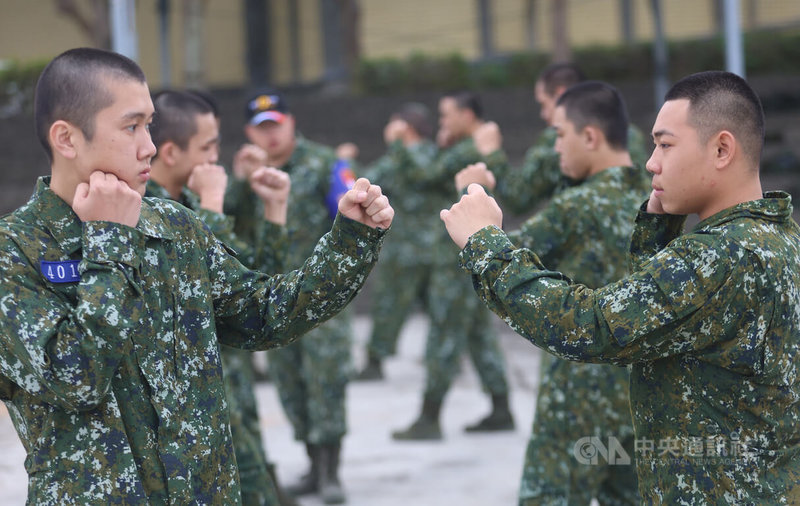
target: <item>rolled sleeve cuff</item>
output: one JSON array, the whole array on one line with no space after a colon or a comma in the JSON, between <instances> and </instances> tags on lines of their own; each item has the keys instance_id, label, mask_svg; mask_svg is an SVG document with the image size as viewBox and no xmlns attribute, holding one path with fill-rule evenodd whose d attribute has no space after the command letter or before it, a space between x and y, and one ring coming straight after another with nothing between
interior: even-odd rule
<instances>
[{"instance_id":1,"label":"rolled sleeve cuff","mask_svg":"<svg viewBox=\"0 0 800 506\"><path fill-rule=\"evenodd\" d=\"M135 269L139 267L144 246L144 234L138 230L118 223L101 221L90 221L83 224L82 250L84 260L104 264L115 264L119 263L127 265Z\"/></svg>"},{"instance_id":2,"label":"rolled sleeve cuff","mask_svg":"<svg viewBox=\"0 0 800 506\"><path fill-rule=\"evenodd\" d=\"M492 225L483 228L471 236L464 248L459 255L459 262L461 267L479 276L488 268L493 260L502 260L506 261L511 259L512 253L515 248L504 232L498 227Z\"/></svg>"}]
</instances>

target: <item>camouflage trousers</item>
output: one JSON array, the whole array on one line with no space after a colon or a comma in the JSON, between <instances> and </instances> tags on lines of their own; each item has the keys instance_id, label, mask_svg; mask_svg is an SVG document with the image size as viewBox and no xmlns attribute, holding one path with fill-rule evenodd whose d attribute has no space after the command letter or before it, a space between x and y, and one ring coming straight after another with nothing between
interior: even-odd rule
<instances>
[{"instance_id":1,"label":"camouflage trousers","mask_svg":"<svg viewBox=\"0 0 800 506\"><path fill-rule=\"evenodd\" d=\"M519 494L519 506L546 505L589 505L593 497L602 505L632 505L640 503L635 465L635 449L629 397L629 374L627 369L609 365L586 364L566 361L543 351L541 369L541 380L532 432L527 446ZM615 445L617 441L630 459L629 465L621 462L622 454ZM611 450L607 459L603 456L599 443Z\"/></svg>"},{"instance_id":2,"label":"camouflage trousers","mask_svg":"<svg viewBox=\"0 0 800 506\"><path fill-rule=\"evenodd\" d=\"M349 314L346 310L304 335L290 345L268 352L269 370L275 382L281 403L294 431L295 439L312 444L326 444L338 442L346 432L346 419L345 400L347 383L353 371L350 350L352 332Z\"/></svg>"},{"instance_id":3,"label":"camouflage trousers","mask_svg":"<svg viewBox=\"0 0 800 506\"><path fill-rule=\"evenodd\" d=\"M509 386L506 380L504 359L495 333L491 327L490 312L478 297L471 285L471 279L456 265L454 254L448 258L453 262L439 262L431 275L428 290L428 313L430 317L430 326L425 353L426 378L425 393L427 398L436 401L442 401L459 371L460 358L464 350L468 352L485 391L493 395L507 395Z\"/></svg>"},{"instance_id":4,"label":"camouflage trousers","mask_svg":"<svg viewBox=\"0 0 800 506\"><path fill-rule=\"evenodd\" d=\"M254 373L252 363L252 352L220 345L227 401L229 409L232 437L242 491L242 502L244 506L279 506L275 485L269 473L265 448L260 429L257 407L254 391Z\"/></svg>"},{"instance_id":5,"label":"camouflage trousers","mask_svg":"<svg viewBox=\"0 0 800 506\"><path fill-rule=\"evenodd\" d=\"M425 304L426 291L432 270L431 265L408 265L395 256L381 257L376 270L371 312L373 324L371 335L367 345L369 356L379 359L383 359L395 353L399 335L403 325L417 302Z\"/></svg>"}]
</instances>

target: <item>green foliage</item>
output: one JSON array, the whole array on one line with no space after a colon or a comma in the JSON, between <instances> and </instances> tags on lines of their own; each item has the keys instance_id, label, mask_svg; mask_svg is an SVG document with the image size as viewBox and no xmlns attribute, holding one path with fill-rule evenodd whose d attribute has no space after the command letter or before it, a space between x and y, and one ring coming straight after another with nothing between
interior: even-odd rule
<instances>
[{"instance_id":1,"label":"green foliage","mask_svg":"<svg viewBox=\"0 0 800 506\"><path fill-rule=\"evenodd\" d=\"M412 91L438 91L457 88L482 89L531 86L539 72L550 60L548 53L520 52L470 64L457 54L440 57L415 53L407 59L379 59L362 61L356 79L356 90L363 94L388 94ZM609 81L632 80L650 80L653 76L653 45L649 42L619 46L595 46L574 49L574 60L590 78ZM800 31L794 30L768 30L746 33L745 38L745 58L748 76L775 74L800 74ZM725 66L724 42L720 37L670 42L668 46L669 60L669 75L673 78L704 70L721 69Z\"/></svg>"},{"instance_id":2,"label":"green foliage","mask_svg":"<svg viewBox=\"0 0 800 506\"><path fill-rule=\"evenodd\" d=\"M0 62L0 117L13 115L24 111L29 113L32 109L34 91L37 80L48 61L35 61L22 63L14 60Z\"/></svg>"}]
</instances>

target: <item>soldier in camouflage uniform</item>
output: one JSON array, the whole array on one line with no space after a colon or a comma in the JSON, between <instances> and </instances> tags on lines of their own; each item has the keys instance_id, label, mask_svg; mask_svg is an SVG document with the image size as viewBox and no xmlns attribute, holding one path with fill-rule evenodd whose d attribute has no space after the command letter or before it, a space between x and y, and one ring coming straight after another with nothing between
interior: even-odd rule
<instances>
[{"instance_id":1,"label":"soldier in camouflage uniform","mask_svg":"<svg viewBox=\"0 0 800 506\"><path fill-rule=\"evenodd\" d=\"M319 493L326 504L343 502L345 498L338 474L342 439L346 432L346 386L352 371L350 348L352 333L350 315L345 311L308 334L303 340L269 354L269 368L276 385L282 405L293 427L295 438L305 444L311 463L310 470L297 485L286 489L297 495ZM328 205L335 187L332 183L333 168L337 160L333 149L309 141L295 132L295 118L290 114L285 97L275 93L266 92L258 94L248 101L246 109L248 122L244 130L251 144L244 146L236 158L266 156L269 164L289 174L292 179L288 220L289 247L286 268L297 268L313 248L315 243L330 227L334 217ZM233 182L226 201L231 203L230 211L244 228L242 232L246 237L253 216L258 216L261 204L246 182L241 180Z\"/></svg>"},{"instance_id":2,"label":"soldier in camouflage uniform","mask_svg":"<svg viewBox=\"0 0 800 506\"><path fill-rule=\"evenodd\" d=\"M548 268L561 271L575 282L595 288L617 280L626 275L628 247L638 206L648 195L649 183L645 184L626 149L628 121L624 103L615 88L600 82L583 82L562 93L553 114L552 125L558 136L555 148L561 158L561 171L575 183L556 196L537 214L507 236L515 245L534 251ZM519 499L520 505L557 504L589 504L594 497L602 504L635 504L639 502L634 467L630 464L588 466L575 459L572 452L576 441L587 436L596 436L606 441L611 437L617 438L629 455L633 455L634 441L628 392L628 370L618 366L578 363L543 354L536 414L523 468Z\"/></svg>"},{"instance_id":3,"label":"soldier in camouflage uniform","mask_svg":"<svg viewBox=\"0 0 800 506\"><path fill-rule=\"evenodd\" d=\"M176 200L197 213L218 239L233 249L243 265L271 274L281 272L284 252L287 247L285 224L289 187L287 175L275 169L262 168L250 174L252 183L263 194L265 214L258 231L259 241L252 246L239 239L233 231L232 220L222 214L227 175L223 167L216 165L219 152L219 126L211 99L191 92L165 91L153 97L157 120L151 126L151 135L158 152L151 162L151 178L147 185L146 196ZM243 505L278 505L286 502L286 496L279 497L273 466L268 462L261 433L254 390L254 374L250 352L222 344L220 350L230 416L231 431L242 492ZM287 181L278 195L266 191L278 181ZM270 186L263 183L264 178L273 178ZM277 197L274 202L266 197Z\"/></svg>"},{"instance_id":4,"label":"soldier in camouflage uniform","mask_svg":"<svg viewBox=\"0 0 800 506\"><path fill-rule=\"evenodd\" d=\"M559 165L559 157L554 148L556 140L556 133L552 126L552 117L556 102L562 93L571 86L584 80L584 75L578 67L571 63L561 63L549 64L540 74L534 87L534 96L540 107L540 116L547 126L536 142L526 153L522 167L516 168L511 166L504 151L500 149L486 156L487 165L491 166L497 181L494 193L500 200L504 208L516 214L530 213L560 191L574 183L560 172ZM644 135L631 123L628 132L628 149L635 167L641 168L640 175L649 184L650 177L644 169L648 154Z\"/></svg>"},{"instance_id":5,"label":"soldier in camouflage uniform","mask_svg":"<svg viewBox=\"0 0 800 506\"><path fill-rule=\"evenodd\" d=\"M287 344L342 309L354 297L376 259L382 237L393 212L378 188L361 179L340 203L341 214L301 270L271 277L245 268L190 210L168 200L143 198L155 149L147 130L154 111L144 74L134 62L114 53L93 49L76 49L60 55L45 68L36 87L35 116L37 134L51 161L52 176L39 179L31 200L0 223L0 281L4 293L0 307L0 399L4 400L27 454L29 504L241 504L241 495L230 431L217 341L248 349L263 349Z\"/></svg>"},{"instance_id":6,"label":"soldier in camouflage uniform","mask_svg":"<svg viewBox=\"0 0 800 506\"><path fill-rule=\"evenodd\" d=\"M393 433L393 438L399 440L442 439L439 417L444 398L458 372L460 354L467 349L484 388L492 397L492 410L485 418L465 428L469 432L480 431L511 430L515 427L508 403L508 385L506 380L504 360L495 333L491 327L490 314L471 291L468 282L459 272L455 257L456 250L447 238L445 231L439 228L433 269L428 290L430 328L425 351L426 381L421 412L409 428ZM440 121L439 144L448 147L441 150L433 164L426 166L409 165L407 173L417 184L438 190L438 197L429 202L428 213L442 208L455 192L453 176L460 169L483 158L473 137L482 138L485 131L498 130L494 123L483 123L481 106L477 96L466 92L445 95L439 102Z\"/></svg>"},{"instance_id":7,"label":"soldier in camouflage uniform","mask_svg":"<svg viewBox=\"0 0 800 506\"><path fill-rule=\"evenodd\" d=\"M433 130L428 109L423 104L409 103L403 105L391 117L384 130L384 136L388 149L385 155L363 170L363 175L382 188L385 194L391 198L396 213L393 223L392 239L383 249L379 263L373 276L374 284L371 313L373 325L367 348L367 363L356 379L370 380L383 378L382 361L395 352L398 337L405 320L418 300L427 311L426 295L434 264L435 246L441 235L441 225L438 221L438 210L431 205L440 201L439 193L409 177L409 166L428 167L437 154L437 147L430 139Z\"/></svg>"},{"instance_id":8,"label":"soldier in camouflage uniform","mask_svg":"<svg viewBox=\"0 0 800 506\"><path fill-rule=\"evenodd\" d=\"M652 128L656 148L646 167L653 175L651 198L639 210L630 249L631 275L596 290L572 283L566 275L546 269L534 252L515 248L498 227L503 214L478 185L470 185L470 195L441 215L452 237L463 248L461 259L483 299L521 334L540 347L569 360L632 365L630 393L636 440L636 463L642 502L649 504L791 504L800 501L800 363L797 352L800 336L800 228L792 219L791 198L784 191L762 194L758 164L764 137L764 117L758 97L743 79L730 73L711 71L687 76L671 88ZM697 214L700 220L688 233L681 233L687 214ZM580 452L589 462L590 452ZM582 441L577 450L592 442Z\"/></svg>"}]
</instances>

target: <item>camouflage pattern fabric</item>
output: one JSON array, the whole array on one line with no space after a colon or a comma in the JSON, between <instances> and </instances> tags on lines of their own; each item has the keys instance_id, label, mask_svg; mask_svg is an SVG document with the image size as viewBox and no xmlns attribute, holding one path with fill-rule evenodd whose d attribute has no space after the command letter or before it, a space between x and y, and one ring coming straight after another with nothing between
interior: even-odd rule
<instances>
[{"instance_id":1,"label":"camouflage pattern fabric","mask_svg":"<svg viewBox=\"0 0 800 506\"><path fill-rule=\"evenodd\" d=\"M413 309L415 302L421 302L426 309L427 289L433 268L436 244L439 240L441 223L431 203L439 201L438 193L408 177L409 167L428 167L436 156L437 148L433 142L425 141L406 147L399 141L390 144L385 155L363 171L364 176L381 187L390 200L395 211L391 240L386 243L373 276L373 290L371 312L373 324L368 346L370 356L382 359L394 354L399 333L406 319Z\"/></svg>"},{"instance_id":2,"label":"camouflage pattern fabric","mask_svg":"<svg viewBox=\"0 0 800 506\"><path fill-rule=\"evenodd\" d=\"M252 350L286 345L339 311L352 300L373 266L384 233L340 216L300 270L272 277L244 268L189 209L167 200L144 198L137 228L106 222L81 222L67 204L49 189L49 178L41 178L29 203L1 220L0 282L5 289L0 301L0 393L28 455L25 464L29 477L29 503L38 505L127 503L240 504L240 492L217 342ZM57 283L74 267L80 280Z\"/></svg>"},{"instance_id":3,"label":"camouflage pattern fabric","mask_svg":"<svg viewBox=\"0 0 800 506\"><path fill-rule=\"evenodd\" d=\"M305 335L303 340L270 352L268 356L269 370L274 379L284 411L292 424L296 439L314 444L337 443L346 432L345 394L348 380L352 373L350 350L352 332L349 311L345 310L330 321ZM311 142L298 134L295 148L290 159L281 169L288 173L292 180L287 224L289 244L285 266L290 269L299 266L312 250L315 243L332 227L325 201L329 188L331 170L336 160L335 153L330 148ZM261 216L261 204L253 192L240 183L231 186L226 202L236 221L236 231L246 237L253 233L253 216Z\"/></svg>"},{"instance_id":4,"label":"camouflage pattern fabric","mask_svg":"<svg viewBox=\"0 0 800 506\"><path fill-rule=\"evenodd\" d=\"M251 352L220 344L224 382L230 418L230 427L242 493L242 505L247 506L279 506L279 501L275 485L268 469L268 464L263 437L261 433L254 390L255 380ZM196 213L211 230L217 238L235 251L239 260L246 266L271 274L281 272L287 237L285 228L261 219L259 234L260 240L252 247L237 237L233 231L232 220L222 214L201 208L198 195L183 187L179 202ZM169 192L151 179L147 185L146 196L171 199Z\"/></svg>"},{"instance_id":5,"label":"camouflage pattern fabric","mask_svg":"<svg viewBox=\"0 0 800 506\"><path fill-rule=\"evenodd\" d=\"M569 360L632 365L630 393L636 440L636 464L643 503L686 504L795 504L800 496L800 364L798 357L800 277L800 227L791 219L791 198L784 192L768 192L763 199L742 203L702 220L689 232L681 235L685 217L649 214L640 209L631 244L631 276L596 290L572 283L565 275L547 269L532 251L515 248L500 229L490 226L473 235L461 255L462 264L471 272L476 289L489 306L532 343Z\"/></svg>"},{"instance_id":6,"label":"camouflage pattern fabric","mask_svg":"<svg viewBox=\"0 0 800 506\"><path fill-rule=\"evenodd\" d=\"M515 214L529 213L554 195L575 183L561 173L559 155L555 150L556 132L554 128L548 127L542 133L534 145L526 152L523 164L519 169L512 168L503 150L495 151L487 156L487 163L496 175L497 185L493 192L499 198L503 208ZM649 183L651 177L645 169L645 164L651 155L646 146L652 145L635 126L630 125L628 131L628 147L634 166L641 169L640 176Z\"/></svg>"},{"instance_id":7,"label":"camouflage pattern fabric","mask_svg":"<svg viewBox=\"0 0 800 506\"><path fill-rule=\"evenodd\" d=\"M459 370L459 358L464 351L468 351L485 390L496 395L505 395L508 391L503 357L497 341L497 335L491 327L490 314L470 288L469 281L458 270L457 251L440 220L435 229L438 234L435 259L428 292L428 311L430 318L430 328L425 350L426 378L425 394L427 398L442 400ZM433 163L423 167L416 165L409 169L408 176L421 185L426 185L438 191L438 198L432 200L430 213L438 219L440 210L447 207L456 193L454 175L468 165L482 160L471 137L464 139L447 149L441 150Z\"/></svg>"},{"instance_id":8,"label":"camouflage pattern fabric","mask_svg":"<svg viewBox=\"0 0 800 506\"><path fill-rule=\"evenodd\" d=\"M578 363L543 354L535 420L525 456L519 495L520 505L549 504L589 504L594 497L602 504L637 504L639 500L634 466L601 462L590 466L574 457L575 443L585 437L599 437L602 442L615 437L629 456L634 456L634 441L629 398L629 375L626 368L608 365ZM639 204L648 196L649 184L640 175L640 169L629 167L610 167L557 194L543 209L508 236L515 245L533 250L548 268L562 272L577 283L596 288L621 278L627 273L628 246Z\"/></svg>"}]
</instances>

